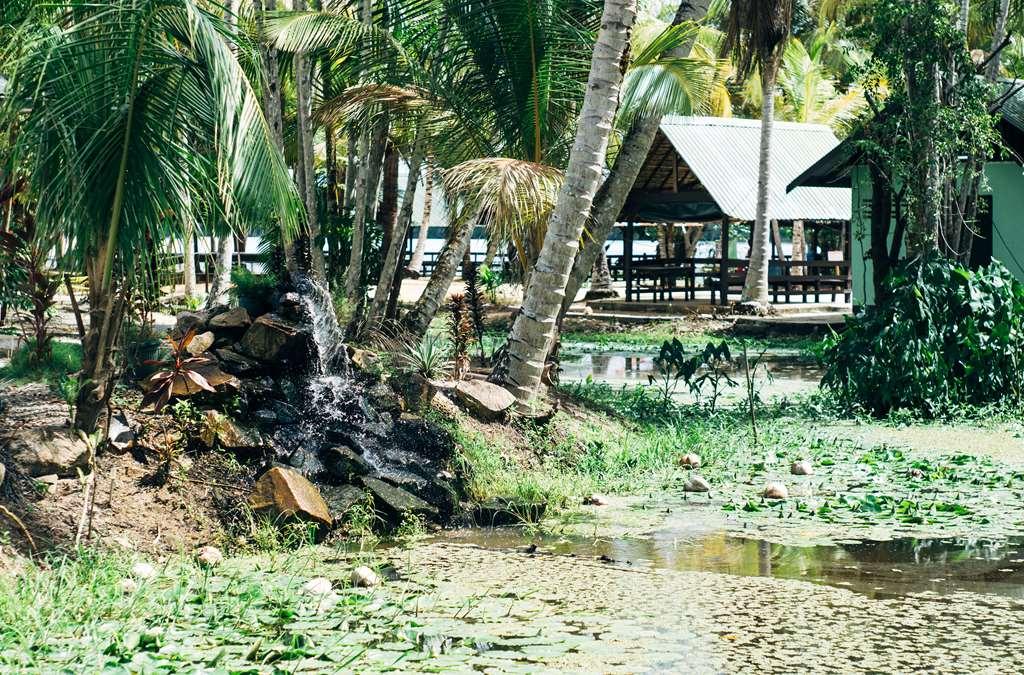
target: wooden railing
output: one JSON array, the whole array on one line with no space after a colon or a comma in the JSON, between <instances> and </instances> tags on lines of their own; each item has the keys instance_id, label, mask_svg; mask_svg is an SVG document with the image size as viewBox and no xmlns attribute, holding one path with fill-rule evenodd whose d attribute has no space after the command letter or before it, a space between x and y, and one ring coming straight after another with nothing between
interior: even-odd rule
<instances>
[{"instance_id":1,"label":"wooden railing","mask_svg":"<svg viewBox=\"0 0 1024 675\"><path fill-rule=\"evenodd\" d=\"M639 300L646 294L653 300L696 300L698 292L708 292L712 303L725 304L731 298L739 298L745 281L748 259L689 258L677 259L634 258L628 265L619 255L612 266L626 282L626 301ZM811 261L771 260L768 283L774 303L792 302L793 297L800 297L805 304L812 298L818 303L824 295L834 301L841 296L844 302L850 302L852 293L851 267L849 261Z\"/></svg>"}]
</instances>

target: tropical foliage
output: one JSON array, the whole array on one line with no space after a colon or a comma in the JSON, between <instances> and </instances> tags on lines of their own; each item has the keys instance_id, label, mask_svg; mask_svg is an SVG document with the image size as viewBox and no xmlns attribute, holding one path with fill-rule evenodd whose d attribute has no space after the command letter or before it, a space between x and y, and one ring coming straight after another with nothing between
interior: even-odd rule
<instances>
[{"instance_id":1,"label":"tropical foliage","mask_svg":"<svg viewBox=\"0 0 1024 675\"><path fill-rule=\"evenodd\" d=\"M881 416L895 410L906 410L932 417L956 411L959 407L998 404L1019 406L1024 395L1024 286L998 262L974 272L946 259L935 257L906 263L891 274L885 299L850 321L841 337L836 337L824 356L828 368L822 384L847 405Z\"/></svg>"}]
</instances>

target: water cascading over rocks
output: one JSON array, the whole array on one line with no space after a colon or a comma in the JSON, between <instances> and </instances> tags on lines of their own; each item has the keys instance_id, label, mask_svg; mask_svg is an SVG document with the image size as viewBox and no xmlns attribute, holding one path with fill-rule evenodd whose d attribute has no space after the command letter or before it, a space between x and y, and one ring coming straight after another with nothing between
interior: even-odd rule
<instances>
[{"instance_id":1,"label":"water cascading over rocks","mask_svg":"<svg viewBox=\"0 0 1024 675\"><path fill-rule=\"evenodd\" d=\"M256 450L268 464L287 465L317 484L336 516L369 493L377 510L394 523L410 512L433 521L449 519L455 504L453 489L444 478L451 449L450 439L418 416L403 412L401 400L379 373L366 372L353 366L327 290L305 276L275 295L270 313L245 318L243 331L235 321L231 332L218 329L217 316L224 315L227 308L179 317L179 331L184 321L200 330L211 330L215 335L215 355L222 370L239 378L238 420L257 428L264 441Z\"/></svg>"}]
</instances>

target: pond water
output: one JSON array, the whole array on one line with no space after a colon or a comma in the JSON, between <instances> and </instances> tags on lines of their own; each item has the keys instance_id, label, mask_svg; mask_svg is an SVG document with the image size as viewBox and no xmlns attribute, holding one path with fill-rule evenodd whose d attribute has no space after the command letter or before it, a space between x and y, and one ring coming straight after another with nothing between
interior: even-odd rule
<instances>
[{"instance_id":1,"label":"pond water","mask_svg":"<svg viewBox=\"0 0 1024 675\"><path fill-rule=\"evenodd\" d=\"M602 353L562 353L560 367L560 380L566 383L584 381L589 377L595 382L608 384L616 388L624 386L649 385L649 376L656 375L655 353L619 351L611 351ZM817 389L823 373L821 368L807 359L793 354L769 354L765 355L764 363L771 377L766 377L763 370L758 370L757 383L761 396L766 399L812 392ZM737 368L728 373L738 386L725 388L722 399L730 402L743 398L743 372ZM694 397L681 382L674 396L677 401L686 403L693 402Z\"/></svg>"},{"instance_id":2,"label":"pond water","mask_svg":"<svg viewBox=\"0 0 1024 675\"><path fill-rule=\"evenodd\" d=\"M887 598L925 592L946 596L962 591L1024 599L1024 537L1003 540L954 538L942 539L903 538L886 541L853 541L831 545L803 546L784 545L754 538L737 537L720 532L694 533L693 528L660 530L641 537L587 539L582 537L526 536L518 528L486 528L452 531L437 541L458 542L492 550L515 550L596 560L609 564L683 571L698 571L741 576L755 576L794 579L849 589L873 598Z\"/></svg>"}]
</instances>

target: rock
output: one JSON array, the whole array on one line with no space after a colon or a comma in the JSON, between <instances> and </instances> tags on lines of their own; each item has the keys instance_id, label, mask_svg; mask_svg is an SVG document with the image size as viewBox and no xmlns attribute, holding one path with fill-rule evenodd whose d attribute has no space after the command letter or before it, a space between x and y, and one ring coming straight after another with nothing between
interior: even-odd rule
<instances>
[{"instance_id":1,"label":"rock","mask_svg":"<svg viewBox=\"0 0 1024 675\"><path fill-rule=\"evenodd\" d=\"M221 369L228 373L238 376L248 376L253 374L259 372L262 366L259 362L243 355L232 349L216 349L213 353L219 361Z\"/></svg>"},{"instance_id":2,"label":"rock","mask_svg":"<svg viewBox=\"0 0 1024 675\"><path fill-rule=\"evenodd\" d=\"M380 358L378 354L372 351L356 348L349 346L348 351L350 362L359 370L373 374L379 372L380 368Z\"/></svg>"},{"instance_id":3,"label":"rock","mask_svg":"<svg viewBox=\"0 0 1024 675\"><path fill-rule=\"evenodd\" d=\"M239 307L235 307L210 319L208 325L210 329L217 333L233 333L240 335L251 325L252 321L248 312L245 308Z\"/></svg>"},{"instance_id":4,"label":"rock","mask_svg":"<svg viewBox=\"0 0 1024 675\"><path fill-rule=\"evenodd\" d=\"M157 571L150 563L140 562L132 566L130 571L132 576L138 579L147 580L157 577Z\"/></svg>"},{"instance_id":5,"label":"rock","mask_svg":"<svg viewBox=\"0 0 1024 675\"><path fill-rule=\"evenodd\" d=\"M699 455L692 453L681 456L679 462L680 466L689 469L697 469L701 467L701 459Z\"/></svg>"},{"instance_id":6,"label":"rock","mask_svg":"<svg viewBox=\"0 0 1024 675\"><path fill-rule=\"evenodd\" d=\"M321 494L328 506L331 513L336 514L338 519L341 519L347 511L358 504L366 504L367 500L367 491L353 485L343 485L339 486L325 485L321 487Z\"/></svg>"},{"instance_id":7,"label":"rock","mask_svg":"<svg viewBox=\"0 0 1024 675\"><path fill-rule=\"evenodd\" d=\"M378 575L370 568L365 566L359 566L354 569L351 574L351 582L353 587L370 588L379 585L380 579Z\"/></svg>"},{"instance_id":8,"label":"rock","mask_svg":"<svg viewBox=\"0 0 1024 675\"><path fill-rule=\"evenodd\" d=\"M311 522L327 528L332 526L333 520L326 504L316 487L301 475L293 470L281 467L274 467L268 471L257 481L249 498L249 505L255 512L268 515L272 518L297 518Z\"/></svg>"},{"instance_id":9,"label":"rock","mask_svg":"<svg viewBox=\"0 0 1024 675\"><path fill-rule=\"evenodd\" d=\"M601 506L607 506L610 502L608 498L603 495L594 493L584 499L584 505Z\"/></svg>"},{"instance_id":10,"label":"rock","mask_svg":"<svg viewBox=\"0 0 1024 675\"><path fill-rule=\"evenodd\" d=\"M789 495L788 490L785 484L780 482L768 482L762 492L762 495L765 499L780 500L788 499Z\"/></svg>"},{"instance_id":11,"label":"rock","mask_svg":"<svg viewBox=\"0 0 1024 675\"><path fill-rule=\"evenodd\" d=\"M196 334L192 340L188 345L186 349L193 356L199 356L207 352L213 345L216 339L213 332L207 331L202 333Z\"/></svg>"},{"instance_id":12,"label":"rock","mask_svg":"<svg viewBox=\"0 0 1024 675\"><path fill-rule=\"evenodd\" d=\"M135 593L138 589L138 584L133 579L125 578L120 581L119 586L122 594L129 595Z\"/></svg>"},{"instance_id":13,"label":"rock","mask_svg":"<svg viewBox=\"0 0 1024 675\"><path fill-rule=\"evenodd\" d=\"M207 325L208 316L204 313L186 311L179 313L176 317L175 326L170 334L173 339L179 340L191 330L194 329L197 333L203 331Z\"/></svg>"},{"instance_id":14,"label":"rock","mask_svg":"<svg viewBox=\"0 0 1024 675\"><path fill-rule=\"evenodd\" d=\"M704 478L696 474L692 474L685 484L683 489L687 492L709 492L711 487L709 483Z\"/></svg>"},{"instance_id":15,"label":"rock","mask_svg":"<svg viewBox=\"0 0 1024 675\"><path fill-rule=\"evenodd\" d=\"M295 292L288 292L281 295L278 302L279 313L286 319L293 321L300 322L306 319L306 308L304 303L300 294Z\"/></svg>"},{"instance_id":16,"label":"rock","mask_svg":"<svg viewBox=\"0 0 1024 675\"><path fill-rule=\"evenodd\" d=\"M134 433L126 416L122 411L111 416L109 428L108 439L111 446L118 450L124 451L131 448L135 443L136 438Z\"/></svg>"},{"instance_id":17,"label":"rock","mask_svg":"<svg viewBox=\"0 0 1024 675\"><path fill-rule=\"evenodd\" d=\"M456 399L475 417L483 421L499 421L506 418L510 410L516 402L515 396L504 387L482 380L465 380L457 383L454 388Z\"/></svg>"},{"instance_id":18,"label":"rock","mask_svg":"<svg viewBox=\"0 0 1024 675\"><path fill-rule=\"evenodd\" d=\"M315 353L315 348L308 333L295 324L273 314L267 314L257 318L245 333L239 344L243 353L262 362L279 366L285 363L304 364L309 360L311 354Z\"/></svg>"},{"instance_id":19,"label":"rock","mask_svg":"<svg viewBox=\"0 0 1024 675\"><path fill-rule=\"evenodd\" d=\"M197 560L200 565L205 568L210 568L218 565L223 562L224 557L220 550L216 547L207 545L203 547L198 551Z\"/></svg>"},{"instance_id":20,"label":"rock","mask_svg":"<svg viewBox=\"0 0 1024 675\"><path fill-rule=\"evenodd\" d=\"M802 460L791 463L791 474L796 475L810 476L814 474L813 464L808 460Z\"/></svg>"},{"instance_id":21,"label":"rock","mask_svg":"<svg viewBox=\"0 0 1024 675\"><path fill-rule=\"evenodd\" d=\"M294 424L300 421L301 415L299 411L292 405L283 401L275 400L270 403L278 423L285 424Z\"/></svg>"},{"instance_id":22,"label":"rock","mask_svg":"<svg viewBox=\"0 0 1024 675\"><path fill-rule=\"evenodd\" d=\"M364 476L361 481L373 498L375 509L384 513L393 524L398 524L403 520L406 514L412 514L422 516L435 521L440 516L437 508L409 492L372 477Z\"/></svg>"},{"instance_id":23,"label":"rock","mask_svg":"<svg viewBox=\"0 0 1024 675\"><path fill-rule=\"evenodd\" d=\"M88 464L89 452L88 444L75 432L59 427L46 427L42 428L20 430L8 443L7 448L13 464L30 477L37 477L53 474L61 477L77 475L76 468L86 468Z\"/></svg>"},{"instance_id":24,"label":"rock","mask_svg":"<svg viewBox=\"0 0 1024 675\"><path fill-rule=\"evenodd\" d=\"M262 427L270 427L276 425L278 422L278 416L274 411L266 409L261 409L251 413L252 419L259 425Z\"/></svg>"},{"instance_id":25,"label":"rock","mask_svg":"<svg viewBox=\"0 0 1024 675\"><path fill-rule=\"evenodd\" d=\"M6 475L6 468L3 463L0 463L0 486L2 486Z\"/></svg>"},{"instance_id":26,"label":"rock","mask_svg":"<svg viewBox=\"0 0 1024 675\"><path fill-rule=\"evenodd\" d=\"M362 476L369 473L370 467L366 460L348 446L341 445L327 448L321 451L321 458L326 468L337 478L346 482L356 476Z\"/></svg>"},{"instance_id":27,"label":"rock","mask_svg":"<svg viewBox=\"0 0 1024 675\"><path fill-rule=\"evenodd\" d=\"M226 450L235 451L251 451L265 447L266 443L261 434L257 431L241 425L235 422L225 415L213 410L208 410L203 412L203 419L200 438L206 446L212 448L216 443Z\"/></svg>"},{"instance_id":28,"label":"rock","mask_svg":"<svg viewBox=\"0 0 1024 675\"><path fill-rule=\"evenodd\" d=\"M912 468L907 471L908 477L916 479L923 479L925 474L924 475L924 471L919 468Z\"/></svg>"},{"instance_id":29,"label":"rock","mask_svg":"<svg viewBox=\"0 0 1024 675\"><path fill-rule=\"evenodd\" d=\"M400 415L402 412L402 401L400 396L389 386L382 382L376 382L366 390L366 396L375 411L381 413L385 413L393 415Z\"/></svg>"},{"instance_id":30,"label":"rock","mask_svg":"<svg viewBox=\"0 0 1024 675\"><path fill-rule=\"evenodd\" d=\"M317 577L308 581L302 586L301 591L304 595L315 596L322 596L332 593L333 589L332 583L329 579L322 577Z\"/></svg>"}]
</instances>

